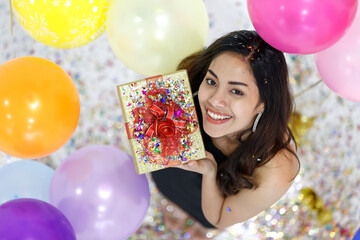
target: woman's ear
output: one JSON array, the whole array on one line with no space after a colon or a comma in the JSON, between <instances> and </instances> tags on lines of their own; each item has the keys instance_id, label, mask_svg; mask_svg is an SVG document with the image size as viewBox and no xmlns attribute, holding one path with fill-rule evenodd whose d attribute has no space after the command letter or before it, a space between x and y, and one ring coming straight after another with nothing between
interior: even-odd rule
<instances>
[{"instance_id":1,"label":"woman's ear","mask_svg":"<svg viewBox=\"0 0 360 240\"><path fill-rule=\"evenodd\" d=\"M257 108L257 112L262 112L263 113L264 112L265 104L262 102L258 104Z\"/></svg>"}]
</instances>

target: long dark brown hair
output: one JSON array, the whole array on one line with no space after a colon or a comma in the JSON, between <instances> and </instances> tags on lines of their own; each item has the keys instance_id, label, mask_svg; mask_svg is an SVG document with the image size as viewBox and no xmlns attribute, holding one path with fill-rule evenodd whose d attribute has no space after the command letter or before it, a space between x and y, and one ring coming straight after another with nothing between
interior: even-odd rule
<instances>
[{"instance_id":1,"label":"long dark brown hair","mask_svg":"<svg viewBox=\"0 0 360 240\"><path fill-rule=\"evenodd\" d=\"M243 140L243 136L251 131L251 129L244 130L237 138L241 143L228 159L218 165L217 183L224 195L232 195L237 193L244 188L250 189L257 188L258 184L253 175L256 168L262 166L272 159L276 153L285 148L294 155L299 160L295 152L290 148L289 144L292 139L295 141L288 124L294 105L288 78L288 71L286 61L283 53L268 44L254 31L236 31L227 34L218 39L205 49L186 58L179 65L178 69L187 69L191 85L192 91L197 92L208 70L210 64L215 57L222 53L227 52L237 53L245 59L250 65L252 69L260 95L260 102L264 103L264 111L257 126L256 131Z\"/></svg>"}]
</instances>

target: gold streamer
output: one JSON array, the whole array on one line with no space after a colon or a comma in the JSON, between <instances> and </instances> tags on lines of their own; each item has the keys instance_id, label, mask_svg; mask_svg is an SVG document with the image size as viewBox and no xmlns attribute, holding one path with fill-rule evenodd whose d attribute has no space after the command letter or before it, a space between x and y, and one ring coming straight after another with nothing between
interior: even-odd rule
<instances>
[{"instance_id":1,"label":"gold streamer","mask_svg":"<svg viewBox=\"0 0 360 240\"><path fill-rule=\"evenodd\" d=\"M300 113L295 111L292 114L288 125L292 132L297 143L300 145L302 144L302 138L312 126L314 121L316 118L316 116L310 117L303 115ZM320 83L322 82L322 79L318 80L318 81L302 90L296 94L295 93L294 98L297 98L312 89Z\"/></svg>"},{"instance_id":2,"label":"gold streamer","mask_svg":"<svg viewBox=\"0 0 360 240\"><path fill-rule=\"evenodd\" d=\"M315 117L310 117L300 114L302 113L297 112L293 112L292 114L288 125L292 132L294 136L296 142L300 145L303 143L301 138L302 138L312 126L315 119L316 119L316 115Z\"/></svg>"},{"instance_id":3,"label":"gold streamer","mask_svg":"<svg viewBox=\"0 0 360 240\"><path fill-rule=\"evenodd\" d=\"M10 18L11 26L11 34L13 37L13 11L12 4L12 0L9 0L10 8L10 16L11 20Z\"/></svg>"},{"instance_id":4,"label":"gold streamer","mask_svg":"<svg viewBox=\"0 0 360 240\"><path fill-rule=\"evenodd\" d=\"M321 78L320 80L319 80L313 84L302 90L298 93L294 95L294 98L296 98L300 96L306 92L310 90L316 86L323 81L322 80Z\"/></svg>"},{"instance_id":5,"label":"gold streamer","mask_svg":"<svg viewBox=\"0 0 360 240\"><path fill-rule=\"evenodd\" d=\"M325 225L331 223L332 219L332 215L331 211L327 209L322 199L317 195L313 189L309 188L303 188L300 193L298 197L299 201L317 214L317 219L320 223Z\"/></svg>"}]
</instances>

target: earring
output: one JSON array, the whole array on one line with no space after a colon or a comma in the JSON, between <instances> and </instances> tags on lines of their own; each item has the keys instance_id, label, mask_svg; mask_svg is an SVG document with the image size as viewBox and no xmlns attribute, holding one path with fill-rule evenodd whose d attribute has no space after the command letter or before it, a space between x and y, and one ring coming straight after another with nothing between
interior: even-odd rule
<instances>
[{"instance_id":1,"label":"earring","mask_svg":"<svg viewBox=\"0 0 360 240\"><path fill-rule=\"evenodd\" d=\"M198 91L194 93L193 92L193 97L197 96L198 95Z\"/></svg>"},{"instance_id":2,"label":"earring","mask_svg":"<svg viewBox=\"0 0 360 240\"><path fill-rule=\"evenodd\" d=\"M259 121L262 115L262 112L259 112L257 115L257 116L255 120L252 128L252 132L255 132Z\"/></svg>"}]
</instances>

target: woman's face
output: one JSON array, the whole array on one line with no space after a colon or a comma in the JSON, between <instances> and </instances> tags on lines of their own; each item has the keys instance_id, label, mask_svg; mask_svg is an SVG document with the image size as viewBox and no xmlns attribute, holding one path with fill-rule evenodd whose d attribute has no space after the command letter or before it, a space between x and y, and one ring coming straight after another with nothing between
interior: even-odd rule
<instances>
[{"instance_id":1,"label":"woman's face","mask_svg":"<svg viewBox=\"0 0 360 240\"><path fill-rule=\"evenodd\" d=\"M249 63L240 55L233 53L228 52L220 54L211 63L205 77L200 86L198 93L199 101L202 113L204 130L210 137L217 138L227 136L233 138L237 136L241 131L252 127L255 118L258 113L263 111L264 107L263 103L259 103L259 91Z\"/></svg>"}]
</instances>

